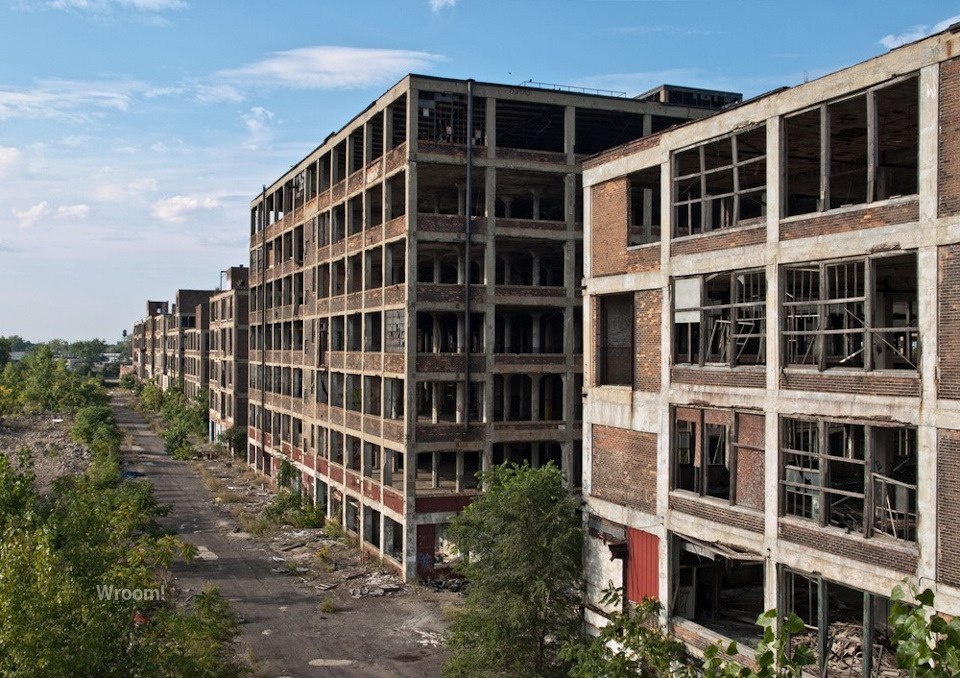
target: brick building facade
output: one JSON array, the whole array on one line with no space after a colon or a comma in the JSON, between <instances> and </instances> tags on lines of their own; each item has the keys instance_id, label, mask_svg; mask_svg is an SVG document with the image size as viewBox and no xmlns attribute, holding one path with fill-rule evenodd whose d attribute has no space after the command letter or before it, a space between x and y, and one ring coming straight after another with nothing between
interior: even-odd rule
<instances>
[{"instance_id":1,"label":"brick building facade","mask_svg":"<svg viewBox=\"0 0 960 678\"><path fill-rule=\"evenodd\" d=\"M428 576L445 562L445 524L478 493L476 472L503 461L556 462L573 486L581 481L581 312L582 246L580 160L585 156L706 113L702 109L629 99L413 76L406 77L251 202L249 462L273 477L284 460L297 468L299 485L361 539L362 546L408 577ZM470 256L466 251L466 214L470 214ZM468 174L467 143L473 148Z\"/></svg>"},{"instance_id":2,"label":"brick building facade","mask_svg":"<svg viewBox=\"0 0 960 678\"><path fill-rule=\"evenodd\" d=\"M249 283L249 269L241 265L226 270L226 283L223 290L211 296L209 304L209 392L210 402L209 413L210 441L216 441L221 433L234 427L246 430L247 418Z\"/></svg>"},{"instance_id":3,"label":"brick building facade","mask_svg":"<svg viewBox=\"0 0 960 678\"><path fill-rule=\"evenodd\" d=\"M625 585L630 599L653 593L662 600L673 632L697 648L725 637L755 645L757 615L768 608L796 611L809 626L805 635L831 675L872 675L892 667L885 627L889 592L905 578L935 588L938 607L952 615L960 614L960 536L956 534L960 414L960 97L960 37L950 30L808 83L764 96L588 159L583 174L586 229L584 479L590 624L603 624L600 590L610 581ZM861 646L844 660L834 650L840 633Z\"/></svg>"}]
</instances>

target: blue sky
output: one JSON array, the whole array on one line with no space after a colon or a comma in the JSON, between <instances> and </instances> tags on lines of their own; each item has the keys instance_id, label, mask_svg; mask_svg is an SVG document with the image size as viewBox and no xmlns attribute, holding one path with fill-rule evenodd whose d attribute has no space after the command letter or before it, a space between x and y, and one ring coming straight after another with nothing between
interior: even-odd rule
<instances>
[{"instance_id":1,"label":"blue sky","mask_svg":"<svg viewBox=\"0 0 960 678\"><path fill-rule=\"evenodd\" d=\"M187 0L0 0L0 334L19 334L31 340L101 338L113 341L143 315L145 299L170 299L178 288L215 288L222 268L247 262L248 201L408 71L513 84L532 80L623 90L633 95L662 82L735 90L751 96L782 85L792 85L863 60L960 19L960 2L609 0L396 0L340 2L301 0L274 2Z\"/></svg>"}]
</instances>

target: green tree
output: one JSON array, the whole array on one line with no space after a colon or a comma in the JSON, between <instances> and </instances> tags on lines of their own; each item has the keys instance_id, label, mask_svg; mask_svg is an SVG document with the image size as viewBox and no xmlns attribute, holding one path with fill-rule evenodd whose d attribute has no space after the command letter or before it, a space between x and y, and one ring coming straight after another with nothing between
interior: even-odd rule
<instances>
[{"instance_id":1,"label":"green tree","mask_svg":"<svg viewBox=\"0 0 960 678\"><path fill-rule=\"evenodd\" d=\"M578 635L582 623L579 610L582 575L581 557L582 531L577 503L565 486L563 475L555 465L551 464L535 469L525 466L497 466L481 476L488 489L451 522L449 535L464 557L457 569L471 581L464 606L448 632L449 659L443 670L447 676L545 676L564 675L567 667L557 654L560 646Z\"/></svg>"},{"instance_id":2,"label":"green tree","mask_svg":"<svg viewBox=\"0 0 960 678\"><path fill-rule=\"evenodd\" d=\"M682 678L694 676L685 644L666 635L660 623L661 604L654 599L646 598L634 607L623 608L623 590L609 585L604 591L601 603L616 610L608 615L608 622L594 638L570 640L562 650L562 656L572 663L571 678L653 678L666 675Z\"/></svg>"},{"instance_id":3,"label":"green tree","mask_svg":"<svg viewBox=\"0 0 960 678\"><path fill-rule=\"evenodd\" d=\"M934 593L928 588L921 592L915 587L897 586L890 597L894 602L889 619L893 632L891 638L895 645L898 667L909 671L910 678L942 678L960 676L960 619L954 618L948 621L937 613L934 606ZM915 604L907 603L908 593L915 600Z\"/></svg>"},{"instance_id":4,"label":"green tree","mask_svg":"<svg viewBox=\"0 0 960 678\"><path fill-rule=\"evenodd\" d=\"M9 360L12 349L12 343L7 337L0 337L0 371L5 367Z\"/></svg>"}]
</instances>

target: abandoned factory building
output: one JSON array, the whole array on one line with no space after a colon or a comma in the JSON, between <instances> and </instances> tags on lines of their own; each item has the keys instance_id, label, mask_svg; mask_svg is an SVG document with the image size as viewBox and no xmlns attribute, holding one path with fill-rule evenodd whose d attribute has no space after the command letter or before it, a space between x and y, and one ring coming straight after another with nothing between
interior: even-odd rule
<instances>
[{"instance_id":1,"label":"abandoned factory building","mask_svg":"<svg viewBox=\"0 0 960 678\"><path fill-rule=\"evenodd\" d=\"M580 161L587 156L710 112L709 106L738 95L688 90L689 105L663 103L659 92L644 100L409 75L252 200L250 220L250 306L249 463L273 477L284 460L296 467L299 487L360 538L362 546L408 577L430 575L449 555L444 526L479 492L476 472L505 461L558 464L572 487L581 485L582 243Z\"/></svg>"},{"instance_id":2,"label":"abandoned factory building","mask_svg":"<svg viewBox=\"0 0 960 678\"><path fill-rule=\"evenodd\" d=\"M726 637L756 646L758 613L771 608L797 613L807 624L801 639L813 646L824 675L897 675L886 628L890 591L905 578L934 587L940 610L960 614L960 254L960 58L960 36L950 30L791 89L782 89L592 157L584 163L586 370L584 493L587 528L588 622L603 624L600 592L608 581L625 585L629 599L654 596L664 603L673 634L697 647Z\"/></svg>"}]
</instances>

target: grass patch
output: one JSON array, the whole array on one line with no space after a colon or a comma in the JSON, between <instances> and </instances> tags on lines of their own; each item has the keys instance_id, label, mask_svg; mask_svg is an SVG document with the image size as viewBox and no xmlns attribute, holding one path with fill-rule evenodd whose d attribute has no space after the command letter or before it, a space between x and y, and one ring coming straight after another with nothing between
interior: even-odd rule
<instances>
[{"instance_id":1,"label":"grass patch","mask_svg":"<svg viewBox=\"0 0 960 678\"><path fill-rule=\"evenodd\" d=\"M321 613L328 614L335 614L340 610L332 598L325 598L319 605L319 609Z\"/></svg>"}]
</instances>

